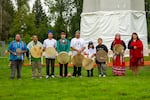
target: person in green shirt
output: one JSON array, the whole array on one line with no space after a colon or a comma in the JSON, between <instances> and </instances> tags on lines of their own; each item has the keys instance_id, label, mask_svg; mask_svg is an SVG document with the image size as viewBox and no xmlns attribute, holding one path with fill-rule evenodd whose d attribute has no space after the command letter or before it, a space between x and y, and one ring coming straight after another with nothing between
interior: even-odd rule
<instances>
[{"instance_id":1,"label":"person in green shirt","mask_svg":"<svg viewBox=\"0 0 150 100\"><path fill-rule=\"evenodd\" d=\"M32 73L32 77L33 79L36 78L36 68L38 71L38 77L41 78L42 78L42 68L41 61L41 57L39 58L34 58L31 54L31 61ZM42 48L42 44L39 40L38 42L38 38L37 35L33 35L32 39L33 37L33 39L30 43L29 42L27 46L28 50L29 52L33 46L38 46Z\"/></svg>"},{"instance_id":2,"label":"person in green shirt","mask_svg":"<svg viewBox=\"0 0 150 100\"><path fill-rule=\"evenodd\" d=\"M61 36L61 40L60 38L57 42L57 49L58 53L63 52L61 51L66 52L68 53L70 50L70 42L67 38L66 40L66 33L63 31L60 32ZM63 65L64 67L64 77L67 77L68 71L68 63L64 64L60 64L59 62L60 66L60 77L63 77Z\"/></svg>"}]
</instances>

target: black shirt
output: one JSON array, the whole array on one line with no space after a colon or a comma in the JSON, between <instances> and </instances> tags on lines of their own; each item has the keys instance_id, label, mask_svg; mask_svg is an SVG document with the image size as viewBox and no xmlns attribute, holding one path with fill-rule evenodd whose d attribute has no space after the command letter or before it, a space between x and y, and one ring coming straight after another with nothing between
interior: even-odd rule
<instances>
[{"instance_id":1,"label":"black shirt","mask_svg":"<svg viewBox=\"0 0 150 100\"><path fill-rule=\"evenodd\" d=\"M100 51L98 50L103 50L107 52L108 54L108 51L107 46L106 46L102 44L103 45L97 45L96 48L96 52Z\"/></svg>"}]
</instances>

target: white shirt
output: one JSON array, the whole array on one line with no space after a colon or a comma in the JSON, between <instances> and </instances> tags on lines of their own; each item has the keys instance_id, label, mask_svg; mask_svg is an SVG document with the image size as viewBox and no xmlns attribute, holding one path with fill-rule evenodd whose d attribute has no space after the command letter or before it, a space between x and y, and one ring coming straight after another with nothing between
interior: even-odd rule
<instances>
[{"instance_id":1,"label":"white shirt","mask_svg":"<svg viewBox=\"0 0 150 100\"><path fill-rule=\"evenodd\" d=\"M95 54L96 54L96 49L95 48L93 49L94 48L89 48L88 50L88 47L85 51L87 55L88 53L88 57L91 58L92 55Z\"/></svg>"},{"instance_id":2,"label":"white shirt","mask_svg":"<svg viewBox=\"0 0 150 100\"><path fill-rule=\"evenodd\" d=\"M57 41L54 39L45 39L43 44L43 48L53 47L56 48L57 46ZM55 57L50 57L54 59L57 57L53 56ZM45 55L46 58L50 58L48 57Z\"/></svg>"},{"instance_id":3,"label":"white shirt","mask_svg":"<svg viewBox=\"0 0 150 100\"><path fill-rule=\"evenodd\" d=\"M56 48L57 46L57 41L54 39L45 39L43 45L44 48L52 47Z\"/></svg>"},{"instance_id":4,"label":"white shirt","mask_svg":"<svg viewBox=\"0 0 150 100\"><path fill-rule=\"evenodd\" d=\"M71 41L71 42L70 46L78 50L80 50L85 47L86 47L85 42L82 38L73 38ZM73 50L72 50L72 54L73 56L77 54L77 51Z\"/></svg>"}]
</instances>

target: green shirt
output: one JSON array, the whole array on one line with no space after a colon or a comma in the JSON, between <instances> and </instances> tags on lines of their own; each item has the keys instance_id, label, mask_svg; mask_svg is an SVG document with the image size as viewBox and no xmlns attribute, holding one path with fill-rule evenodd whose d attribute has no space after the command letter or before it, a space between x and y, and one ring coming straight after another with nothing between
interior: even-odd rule
<instances>
[{"instance_id":1,"label":"green shirt","mask_svg":"<svg viewBox=\"0 0 150 100\"><path fill-rule=\"evenodd\" d=\"M30 41L32 42L28 43L27 47L29 51L33 46L35 46L36 45L41 47L42 49L42 43L38 41L37 42L35 45L34 41ZM31 61L40 62L41 62L41 57L39 58L35 58L31 56Z\"/></svg>"},{"instance_id":2,"label":"green shirt","mask_svg":"<svg viewBox=\"0 0 150 100\"><path fill-rule=\"evenodd\" d=\"M41 62L41 57L39 58L35 58L31 56L31 61L37 62Z\"/></svg>"},{"instance_id":3,"label":"green shirt","mask_svg":"<svg viewBox=\"0 0 150 100\"><path fill-rule=\"evenodd\" d=\"M57 42L57 49L58 53L63 51L68 52L70 51L70 41L67 39L59 39Z\"/></svg>"}]
</instances>

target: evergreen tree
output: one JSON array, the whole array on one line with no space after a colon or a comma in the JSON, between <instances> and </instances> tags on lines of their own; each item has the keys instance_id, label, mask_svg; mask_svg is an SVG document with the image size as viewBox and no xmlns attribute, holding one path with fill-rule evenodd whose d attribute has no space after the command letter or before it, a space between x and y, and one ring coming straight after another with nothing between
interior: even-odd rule
<instances>
[{"instance_id":1,"label":"evergreen tree","mask_svg":"<svg viewBox=\"0 0 150 100\"><path fill-rule=\"evenodd\" d=\"M1 20L0 18L0 28L1 26L0 31L0 40L6 40L7 41L9 33L10 27L11 27L11 23L13 19L14 13L14 7L11 0L0 0L0 14L1 12L0 16Z\"/></svg>"}]
</instances>

